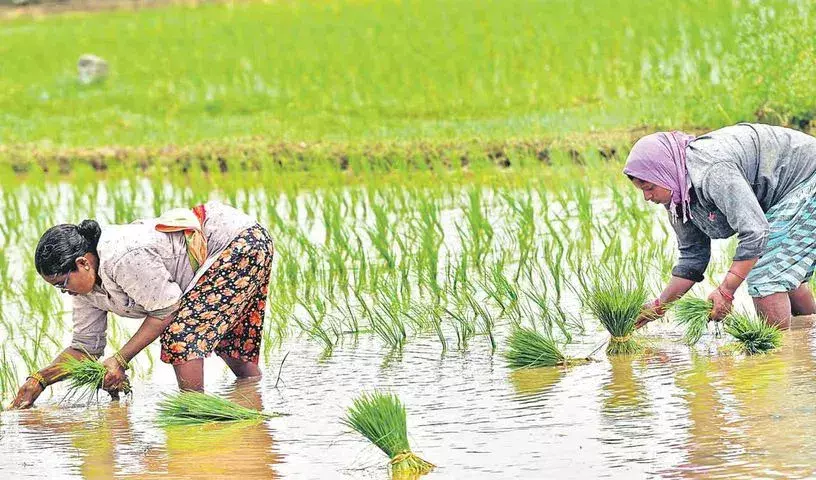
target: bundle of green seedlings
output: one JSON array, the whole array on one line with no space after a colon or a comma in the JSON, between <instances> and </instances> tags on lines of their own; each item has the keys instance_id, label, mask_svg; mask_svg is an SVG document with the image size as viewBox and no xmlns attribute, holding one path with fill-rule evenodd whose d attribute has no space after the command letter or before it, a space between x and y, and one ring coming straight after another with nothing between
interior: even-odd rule
<instances>
[{"instance_id":1,"label":"bundle of green seedlings","mask_svg":"<svg viewBox=\"0 0 816 480\"><path fill-rule=\"evenodd\" d=\"M713 305L710 301L697 298L683 298L677 301L671 306L674 312L678 323L685 328L684 341L687 345L691 346L697 343L706 331Z\"/></svg>"},{"instance_id":2,"label":"bundle of green seedlings","mask_svg":"<svg viewBox=\"0 0 816 480\"><path fill-rule=\"evenodd\" d=\"M64 400L77 399L86 399L90 401L98 395L98 391L102 389L104 380L107 370L103 364L95 360L89 358L79 359L72 357L68 357L60 363L61 370L68 383L68 392ZM126 380L122 386L121 391L126 394L131 394L130 382Z\"/></svg>"},{"instance_id":3,"label":"bundle of green seedlings","mask_svg":"<svg viewBox=\"0 0 816 480\"><path fill-rule=\"evenodd\" d=\"M777 326L769 324L764 318L750 315L743 313L732 312L724 319L725 331L732 336L736 338L737 342L735 348L738 352L750 355L765 353L779 347L782 342L782 332Z\"/></svg>"},{"instance_id":4,"label":"bundle of green seedlings","mask_svg":"<svg viewBox=\"0 0 816 480\"><path fill-rule=\"evenodd\" d=\"M164 426L195 425L213 422L258 421L279 416L279 414L267 413L244 407L235 403L217 396L195 391L183 391L171 395L167 395L158 403L158 416L157 421L159 425Z\"/></svg>"},{"instance_id":5,"label":"bundle of green seedlings","mask_svg":"<svg viewBox=\"0 0 816 480\"><path fill-rule=\"evenodd\" d=\"M634 334L635 326L648 294L640 281L633 287L621 284L621 277L607 272L596 272L591 282L585 285L585 289L582 295L582 303L601 323L611 335L606 352L611 355L620 354L632 354L641 351L644 343Z\"/></svg>"},{"instance_id":6,"label":"bundle of green seedlings","mask_svg":"<svg viewBox=\"0 0 816 480\"><path fill-rule=\"evenodd\" d=\"M518 326L513 329L508 341L509 350L504 355L511 368L565 366L586 363L590 360L585 358L573 358L566 355L552 336L543 334L530 328Z\"/></svg>"},{"instance_id":7,"label":"bundle of green seedlings","mask_svg":"<svg viewBox=\"0 0 816 480\"><path fill-rule=\"evenodd\" d=\"M436 466L419 457L411 451L408 443L406 413L405 408L396 395L376 391L370 394L364 393L356 398L342 422L368 439L391 459L392 475L396 477L408 477L428 473Z\"/></svg>"}]
</instances>

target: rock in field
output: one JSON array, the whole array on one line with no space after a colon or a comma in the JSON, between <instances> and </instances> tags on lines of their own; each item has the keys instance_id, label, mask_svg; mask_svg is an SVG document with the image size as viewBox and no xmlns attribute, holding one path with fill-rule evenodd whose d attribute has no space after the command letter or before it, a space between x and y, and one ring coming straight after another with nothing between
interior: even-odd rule
<instances>
[{"instance_id":1,"label":"rock in field","mask_svg":"<svg viewBox=\"0 0 816 480\"><path fill-rule=\"evenodd\" d=\"M79 82L86 85L95 82L103 80L108 75L108 65L105 60L95 55L89 54L84 54L79 59L77 65Z\"/></svg>"}]
</instances>

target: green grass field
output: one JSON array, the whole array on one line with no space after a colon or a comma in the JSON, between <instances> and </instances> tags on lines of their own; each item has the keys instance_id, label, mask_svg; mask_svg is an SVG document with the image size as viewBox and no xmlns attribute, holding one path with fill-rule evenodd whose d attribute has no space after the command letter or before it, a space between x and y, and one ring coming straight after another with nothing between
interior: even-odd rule
<instances>
[{"instance_id":1,"label":"green grass field","mask_svg":"<svg viewBox=\"0 0 816 480\"><path fill-rule=\"evenodd\" d=\"M809 2L776 0L764 2L692 0L670 7L648 0L530 1L388 0L384 1L312 1L172 6L132 11L74 13L0 20L0 146L36 146L45 152L67 147L193 145L211 141L239 144L249 137L287 144L318 141L337 144L488 141L553 138L597 132L627 132L634 128L714 128L744 119L806 125L815 106L814 7ZM76 81L76 61L82 53L96 53L109 61L112 75L102 84L83 86Z\"/></svg>"}]
</instances>

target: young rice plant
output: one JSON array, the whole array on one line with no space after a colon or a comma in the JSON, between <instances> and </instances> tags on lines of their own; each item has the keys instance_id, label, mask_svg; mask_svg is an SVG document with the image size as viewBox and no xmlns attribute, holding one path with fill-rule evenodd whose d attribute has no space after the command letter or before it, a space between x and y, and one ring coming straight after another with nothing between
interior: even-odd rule
<instances>
[{"instance_id":1,"label":"young rice plant","mask_svg":"<svg viewBox=\"0 0 816 480\"><path fill-rule=\"evenodd\" d=\"M367 438L388 456L391 460L392 473L394 477L407 477L430 472L435 466L414 454L410 449L407 436L407 425L405 408L395 394L375 392L369 394L365 393L356 398L342 422Z\"/></svg>"}]
</instances>

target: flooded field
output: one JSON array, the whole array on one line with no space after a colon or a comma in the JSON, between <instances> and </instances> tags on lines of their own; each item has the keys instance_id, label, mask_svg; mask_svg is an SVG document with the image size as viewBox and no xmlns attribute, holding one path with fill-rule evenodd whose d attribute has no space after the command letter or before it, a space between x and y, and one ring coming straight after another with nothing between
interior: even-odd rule
<instances>
[{"instance_id":1,"label":"flooded field","mask_svg":"<svg viewBox=\"0 0 816 480\"><path fill-rule=\"evenodd\" d=\"M17 478L41 478L44 472L51 478L232 478L251 475L281 478L388 478L383 455L337 422L358 390L382 387L398 392L408 406L411 440L421 454L440 466L426 478L538 478L543 470L557 478L757 478L807 478L813 475L814 454L812 430L816 417L816 389L812 382L814 341L807 332L799 331L786 334L786 345L776 354L751 358L693 356L683 346L661 341L657 352L637 358L616 358L575 369L534 369L512 372L484 346L443 356L424 342L414 342L397 358L384 359L376 342L367 341L340 351L324 362L313 361L320 351L303 342L292 342L279 386L275 388L277 364L268 365L271 372L259 383L236 384L229 374L220 371L208 378L207 388L242 402L263 402L265 407L292 414L260 424L159 429L152 425L156 394L176 387L170 368L157 367L149 383L139 381L132 399L119 405L104 402L94 407L61 407L48 400L35 410L3 413L0 431L1 469Z\"/></svg>"},{"instance_id":2,"label":"flooded field","mask_svg":"<svg viewBox=\"0 0 816 480\"><path fill-rule=\"evenodd\" d=\"M60 0L53 8L32 0L0 0L0 43L0 478L179 478L389 479L411 452L436 465L428 479L816 478L814 339L809 327L782 332L763 325L766 354L748 355L734 347L740 325L749 331L755 316L706 325L709 293L720 284L736 250L737 240L715 241L705 279L692 289L685 320L677 303L665 318L633 332L633 319L669 280L678 252L666 211L648 204L620 171L635 141L650 132L675 130L697 135L745 120L815 131L816 2L804 0L691 0L671 7L648 0L361 1ZM40 235L54 225L96 219L105 228L218 199L246 212L268 229L275 244L260 356L263 377L239 381L219 358L205 360L205 391L244 405L263 420L198 426L162 426L165 396L177 392L176 376L155 342L130 361L131 394L115 402L103 391L89 403L61 382L48 387L30 410L9 410L21 383L53 361L72 339L72 306L65 269L49 284L36 273L33 256ZM108 317L106 357L123 348L142 322L112 315ZM244 277L196 294L214 310L250 302L222 300L254 284ZM362 398L394 401L370 417L381 422L367 431L347 418ZM177 323L174 351L207 344ZM78 285L101 285L96 255L90 255ZM402 405L407 416L407 437L382 449L386 430L404 433ZM90 360L88 382L95 390L105 367ZM232 346L256 347L257 330L250 328ZM735 311L752 310L744 287L736 293ZM152 319L141 333L153 339L162 326ZM235 263L236 271L254 268L245 256ZM126 368L128 348L113 361ZM191 314L193 323L217 314Z\"/></svg>"},{"instance_id":3,"label":"flooded field","mask_svg":"<svg viewBox=\"0 0 816 480\"><path fill-rule=\"evenodd\" d=\"M749 358L720 350L734 339L710 329L697 346L688 348L670 315L642 332L649 347L640 355L608 357L601 348L610 336L579 301L583 283L599 264L625 282L641 280L654 295L668 277L676 252L665 211L648 208L614 165L598 163L589 181L586 167L561 167L535 172L473 172L466 174L413 173L367 179L329 178L317 183L298 178L190 176L145 180L122 175L77 174L58 183L31 178L3 185L0 200L0 397L6 406L26 374L48 363L70 338L70 303L36 275L31 254L41 232L53 224L97 217L103 226L156 215L167 209L217 198L251 213L270 229L276 244L262 359L265 375L260 381L237 381L219 359L206 361L206 389L248 406L288 414L259 423L158 428L155 407L162 393L177 390L172 369L158 360L158 344L136 357L132 396L114 404L104 393L90 405L62 401L66 390L60 383L45 392L33 410L0 412L0 472L8 478L233 478L237 477L314 478L390 478L385 455L339 421L356 395L377 389L397 393L407 408L411 449L438 466L427 478L805 478L813 475L816 458L811 432L816 416L816 388L812 381L815 343L808 329L786 332L781 350ZM594 355L592 363L570 367L511 369L505 357L509 332L520 325L548 334L576 356ZM718 242L706 281L692 292L703 297L726 268L734 242ZM109 353L139 327L139 320L115 318L109 329ZM750 303L740 290L737 309Z\"/></svg>"}]
</instances>

